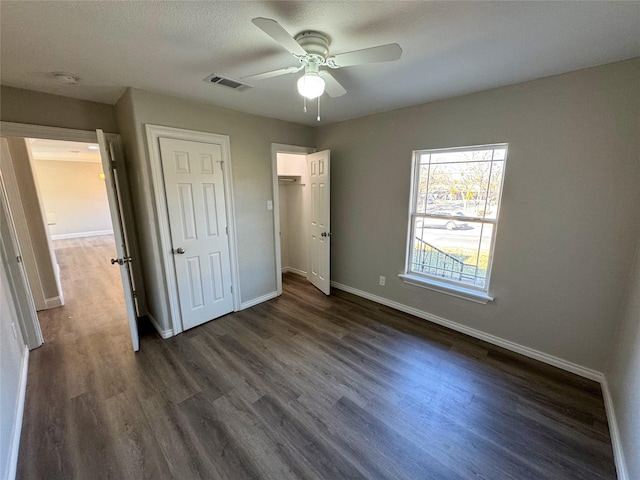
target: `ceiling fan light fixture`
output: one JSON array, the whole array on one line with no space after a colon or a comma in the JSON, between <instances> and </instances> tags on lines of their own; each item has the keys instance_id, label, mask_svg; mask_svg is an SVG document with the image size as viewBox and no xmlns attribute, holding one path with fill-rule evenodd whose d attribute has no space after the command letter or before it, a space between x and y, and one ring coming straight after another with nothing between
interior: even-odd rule
<instances>
[{"instance_id":1,"label":"ceiling fan light fixture","mask_svg":"<svg viewBox=\"0 0 640 480\"><path fill-rule=\"evenodd\" d=\"M315 72L307 72L297 81L297 87L299 94L308 99L313 99L323 95L325 88L325 80Z\"/></svg>"}]
</instances>

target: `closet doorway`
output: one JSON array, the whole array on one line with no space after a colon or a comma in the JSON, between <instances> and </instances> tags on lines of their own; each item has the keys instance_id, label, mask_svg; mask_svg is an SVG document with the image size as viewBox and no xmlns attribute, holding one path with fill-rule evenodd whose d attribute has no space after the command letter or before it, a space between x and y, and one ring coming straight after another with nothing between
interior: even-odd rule
<instances>
[{"instance_id":1,"label":"closet doorway","mask_svg":"<svg viewBox=\"0 0 640 480\"><path fill-rule=\"evenodd\" d=\"M278 191L280 222L280 236L281 268L282 273L290 272L306 277L308 268L308 252L306 239L308 235L308 223L307 219L309 207L308 180L306 160L306 155L284 153L280 153L277 158L278 164Z\"/></svg>"},{"instance_id":2,"label":"closet doorway","mask_svg":"<svg viewBox=\"0 0 640 480\"><path fill-rule=\"evenodd\" d=\"M330 151L312 153L314 149L273 144L272 149L272 163L274 183L274 225L276 256L276 274L278 295L282 294L282 273L291 272L305 277L325 294L330 295L330 208L329 183Z\"/></svg>"}]
</instances>

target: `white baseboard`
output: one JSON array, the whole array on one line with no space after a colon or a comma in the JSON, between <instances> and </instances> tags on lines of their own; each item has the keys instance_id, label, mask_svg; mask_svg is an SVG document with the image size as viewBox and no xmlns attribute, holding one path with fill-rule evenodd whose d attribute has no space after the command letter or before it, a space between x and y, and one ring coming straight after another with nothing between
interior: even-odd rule
<instances>
[{"instance_id":1,"label":"white baseboard","mask_svg":"<svg viewBox=\"0 0 640 480\"><path fill-rule=\"evenodd\" d=\"M275 291L270 293L254 299L241 303L240 308L239 310L243 310L251 307L263 302L277 297L278 295L277 291Z\"/></svg>"},{"instance_id":2,"label":"white baseboard","mask_svg":"<svg viewBox=\"0 0 640 480\"><path fill-rule=\"evenodd\" d=\"M64 305L64 297L62 289L61 278L61 272L59 264L56 263L55 268L55 275L57 287L59 294L58 296L46 298L44 300L44 310L58 307Z\"/></svg>"},{"instance_id":3,"label":"white baseboard","mask_svg":"<svg viewBox=\"0 0 640 480\"><path fill-rule=\"evenodd\" d=\"M64 298L62 294L60 295L55 297L45 298L45 309L49 309L61 306L65 305L64 304Z\"/></svg>"},{"instance_id":4,"label":"white baseboard","mask_svg":"<svg viewBox=\"0 0 640 480\"><path fill-rule=\"evenodd\" d=\"M606 377L603 377L601 384L609 427L610 434L614 456L618 480L630 480L627 471L625 458L615 413L613 402Z\"/></svg>"},{"instance_id":5,"label":"white baseboard","mask_svg":"<svg viewBox=\"0 0 640 480\"><path fill-rule=\"evenodd\" d=\"M80 238L95 236L105 235L109 235L114 233L112 229L108 230L102 230L96 231L82 232L62 234L51 235L51 239L54 240Z\"/></svg>"},{"instance_id":6,"label":"white baseboard","mask_svg":"<svg viewBox=\"0 0 640 480\"><path fill-rule=\"evenodd\" d=\"M161 338L166 339L171 337L175 335L173 329L163 330L160 326L156 319L151 315L152 314L147 313L145 315L149 318L152 324L158 333L161 337Z\"/></svg>"},{"instance_id":7,"label":"white baseboard","mask_svg":"<svg viewBox=\"0 0 640 480\"><path fill-rule=\"evenodd\" d=\"M391 300L332 281L331 286L336 288L407 313L484 341L503 348L543 362L597 382L602 383L604 378L602 373L545 353L487 333L469 327Z\"/></svg>"},{"instance_id":8,"label":"white baseboard","mask_svg":"<svg viewBox=\"0 0 640 480\"><path fill-rule=\"evenodd\" d=\"M63 293L61 281L61 271L60 267L58 263L56 263L55 266L55 272L56 284L59 292L62 297Z\"/></svg>"},{"instance_id":9,"label":"white baseboard","mask_svg":"<svg viewBox=\"0 0 640 480\"><path fill-rule=\"evenodd\" d=\"M10 446L8 472L7 479L15 479L17 469L17 465L20 441L25 404L28 370L29 349L25 345L22 359L22 363L19 384L19 395L15 421L12 434Z\"/></svg>"},{"instance_id":10,"label":"white baseboard","mask_svg":"<svg viewBox=\"0 0 640 480\"><path fill-rule=\"evenodd\" d=\"M283 267L282 269L282 273L292 273L305 277L307 276L307 272L291 267Z\"/></svg>"}]
</instances>

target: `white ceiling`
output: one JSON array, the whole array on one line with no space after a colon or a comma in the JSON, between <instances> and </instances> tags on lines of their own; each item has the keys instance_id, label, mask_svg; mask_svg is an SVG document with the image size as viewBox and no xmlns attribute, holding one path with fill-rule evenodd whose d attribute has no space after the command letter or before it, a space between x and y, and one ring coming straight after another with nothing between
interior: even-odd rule
<instances>
[{"instance_id":1,"label":"white ceiling","mask_svg":"<svg viewBox=\"0 0 640 480\"><path fill-rule=\"evenodd\" d=\"M36 160L81 162L101 163L101 159L97 144L78 142L29 138L28 142L32 157Z\"/></svg>"},{"instance_id":2,"label":"white ceiling","mask_svg":"<svg viewBox=\"0 0 640 480\"><path fill-rule=\"evenodd\" d=\"M296 74L253 82L254 88L242 93L201 81L211 73L236 78L297 64L291 55L250 22L258 16L276 19L291 35L314 28L331 36L331 53L335 54L387 43L399 43L404 51L400 61L345 68L332 72L349 93L337 99L322 96L322 124L525 81L640 56L640 2L453 2L400 1L280 2L230 1L225 2L57 1L34 2L1 0L0 40L1 84L115 105L127 86L154 91L299 123L316 124L314 109L304 115L301 98L295 91ZM78 85L60 85L49 75L53 71L71 72L81 78Z\"/></svg>"}]
</instances>

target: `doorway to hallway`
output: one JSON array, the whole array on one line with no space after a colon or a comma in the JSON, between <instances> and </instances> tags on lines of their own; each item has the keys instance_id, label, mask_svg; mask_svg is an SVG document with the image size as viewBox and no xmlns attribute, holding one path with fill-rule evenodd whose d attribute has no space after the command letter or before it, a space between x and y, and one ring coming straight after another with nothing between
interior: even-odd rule
<instances>
[{"instance_id":1,"label":"doorway to hallway","mask_svg":"<svg viewBox=\"0 0 640 480\"><path fill-rule=\"evenodd\" d=\"M60 271L61 282L65 295L65 305L57 308L40 311L38 315L45 342L44 348L51 344L53 348L62 346L69 342L80 343L88 351L100 351L100 345L104 342L112 342L116 337L126 351L130 349L127 315L118 268L111 267L105 259L114 258L116 253L114 235L95 236L52 240Z\"/></svg>"}]
</instances>

